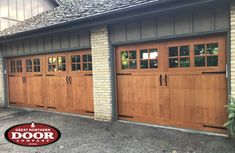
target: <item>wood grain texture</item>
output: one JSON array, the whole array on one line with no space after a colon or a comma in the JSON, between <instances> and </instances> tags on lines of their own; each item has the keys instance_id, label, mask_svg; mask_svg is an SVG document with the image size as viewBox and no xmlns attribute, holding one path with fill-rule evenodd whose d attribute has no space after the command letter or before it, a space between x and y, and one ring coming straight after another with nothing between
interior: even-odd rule
<instances>
[{"instance_id":1,"label":"wood grain texture","mask_svg":"<svg viewBox=\"0 0 235 153\"><path fill-rule=\"evenodd\" d=\"M225 36L213 36L209 37L205 37L184 40L170 41L159 43L150 43L134 45L120 46L116 48L117 82L117 95L119 119L163 125L215 132L224 133L223 125L226 120L226 112L225 107L227 100L227 92L225 72L226 55ZM219 49L219 53L218 66L195 67L194 62L194 44L207 44L209 43L218 43ZM177 46L184 46L189 45L190 51L189 57L190 59L190 67L169 68L169 52L167 48ZM150 49L152 48L158 48L158 68L154 69L140 69L140 49ZM137 69L121 69L121 51L128 51L130 50L136 50L137 56Z\"/></svg>"}]
</instances>

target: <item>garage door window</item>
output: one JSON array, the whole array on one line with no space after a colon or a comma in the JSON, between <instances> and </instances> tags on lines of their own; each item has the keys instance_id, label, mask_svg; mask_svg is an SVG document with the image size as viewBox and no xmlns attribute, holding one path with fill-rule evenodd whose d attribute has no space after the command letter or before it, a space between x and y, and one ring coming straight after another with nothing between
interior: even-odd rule
<instances>
[{"instance_id":1,"label":"garage door window","mask_svg":"<svg viewBox=\"0 0 235 153\"><path fill-rule=\"evenodd\" d=\"M218 53L219 55L218 43L212 43L208 44L202 44L194 45L195 65L195 67L203 67L218 66Z\"/></svg>"},{"instance_id":2,"label":"garage door window","mask_svg":"<svg viewBox=\"0 0 235 153\"><path fill-rule=\"evenodd\" d=\"M146 69L157 68L158 66L158 50L156 49L143 49L141 50L140 51L140 68L142 69Z\"/></svg>"},{"instance_id":3,"label":"garage door window","mask_svg":"<svg viewBox=\"0 0 235 153\"><path fill-rule=\"evenodd\" d=\"M10 63L10 71L11 73L15 73L16 65L15 64L15 60L11 60Z\"/></svg>"},{"instance_id":4,"label":"garage door window","mask_svg":"<svg viewBox=\"0 0 235 153\"><path fill-rule=\"evenodd\" d=\"M58 72L66 71L66 58L63 56L59 57L52 57L48 58L48 71L53 72L60 71Z\"/></svg>"},{"instance_id":5,"label":"garage door window","mask_svg":"<svg viewBox=\"0 0 235 153\"><path fill-rule=\"evenodd\" d=\"M175 47L170 47L169 50L169 67L172 68L186 67L190 67L190 50L189 46L177 46Z\"/></svg>"},{"instance_id":6,"label":"garage door window","mask_svg":"<svg viewBox=\"0 0 235 153\"><path fill-rule=\"evenodd\" d=\"M74 55L76 56L71 56L71 61L72 61L71 65L72 67L72 71L80 71L81 69L81 65L80 61L81 63L80 55Z\"/></svg>"},{"instance_id":7,"label":"garage door window","mask_svg":"<svg viewBox=\"0 0 235 153\"><path fill-rule=\"evenodd\" d=\"M58 64L58 71L66 71L66 61L65 57L59 57L57 58Z\"/></svg>"},{"instance_id":8,"label":"garage door window","mask_svg":"<svg viewBox=\"0 0 235 153\"><path fill-rule=\"evenodd\" d=\"M133 50L129 51L121 51L121 68L124 69L136 69L137 67L137 61L136 50Z\"/></svg>"},{"instance_id":9,"label":"garage door window","mask_svg":"<svg viewBox=\"0 0 235 153\"><path fill-rule=\"evenodd\" d=\"M17 72L22 72L22 61L20 60L16 60L16 68Z\"/></svg>"},{"instance_id":10,"label":"garage door window","mask_svg":"<svg viewBox=\"0 0 235 153\"><path fill-rule=\"evenodd\" d=\"M26 72L32 72L33 71L32 68L32 60L30 59L26 59Z\"/></svg>"},{"instance_id":11,"label":"garage door window","mask_svg":"<svg viewBox=\"0 0 235 153\"><path fill-rule=\"evenodd\" d=\"M91 54L87 54L83 55L83 69L84 71L88 71L92 70L92 58Z\"/></svg>"},{"instance_id":12,"label":"garage door window","mask_svg":"<svg viewBox=\"0 0 235 153\"><path fill-rule=\"evenodd\" d=\"M33 58L33 64L34 70L33 68L34 72L40 72L40 59L39 58L35 58L34 60Z\"/></svg>"}]
</instances>

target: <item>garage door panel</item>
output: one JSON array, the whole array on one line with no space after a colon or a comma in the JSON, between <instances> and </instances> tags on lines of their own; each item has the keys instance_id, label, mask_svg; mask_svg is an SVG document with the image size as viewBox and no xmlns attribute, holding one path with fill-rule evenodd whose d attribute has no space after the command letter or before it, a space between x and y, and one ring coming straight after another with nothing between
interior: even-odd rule
<instances>
[{"instance_id":1,"label":"garage door panel","mask_svg":"<svg viewBox=\"0 0 235 153\"><path fill-rule=\"evenodd\" d=\"M205 124L214 125L222 127L226 120L226 108L224 107L227 103L226 90L226 79L224 75L222 74L214 74L210 75L203 75L203 82L206 86L206 88L204 88L202 96L204 97L203 100L204 100L203 103L206 104L205 107L206 109L204 121Z\"/></svg>"},{"instance_id":2,"label":"garage door panel","mask_svg":"<svg viewBox=\"0 0 235 153\"><path fill-rule=\"evenodd\" d=\"M27 90L28 100L29 104L36 106L45 106L45 95L44 91L46 90L44 84L44 78L39 76L40 77L27 77Z\"/></svg>"},{"instance_id":3,"label":"garage door panel","mask_svg":"<svg viewBox=\"0 0 235 153\"><path fill-rule=\"evenodd\" d=\"M50 107L55 108L59 110L66 110L66 107L70 107L67 104L67 86L66 77L62 76L55 76L53 77L48 77L47 80L48 78L47 84L48 82L48 93L49 91L48 107Z\"/></svg>"},{"instance_id":4,"label":"garage door panel","mask_svg":"<svg viewBox=\"0 0 235 153\"><path fill-rule=\"evenodd\" d=\"M165 125L202 130L220 132L224 133L223 129L223 125L226 120L226 111L224 106L227 101L227 91L225 71L225 59L226 55L225 40L225 36L209 36L211 37L190 38L186 40L179 40L156 43L148 43L144 44L119 46L116 50L117 79L118 101L119 113L121 119Z\"/></svg>"},{"instance_id":5,"label":"garage door panel","mask_svg":"<svg viewBox=\"0 0 235 153\"><path fill-rule=\"evenodd\" d=\"M185 122L186 121L190 122L203 123L203 108L202 101L198 99L200 99L201 95L204 92L201 92L202 86L199 85L203 83L199 80L202 80L200 75L170 75L169 78L170 86L169 84L170 96L170 105L171 119L177 121L181 121ZM200 84L195 84L200 81Z\"/></svg>"},{"instance_id":6,"label":"garage door panel","mask_svg":"<svg viewBox=\"0 0 235 153\"><path fill-rule=\"evenodd\" d=\"M24 98L24 85L22 79L22 78L20 75L19 77L15 76L13 77L9 77L8 81L9 83L9 99L10 103L22 104L25 103Z\"/></svg>"},{"instance_id":7,"label":"garage door panel","mask_svg":"<svg viewBox=\"0 0 235 153\"><path fill-rule=\"evenodd\" d=\"M224 106L226 105L226 90L225 85L219 85L222 84L226 84L226 77L222 74L217 75L213 74L214 75L180 75L170 76L170 91L171 119L176 120L192 122L211 125L214 125L222 127L225 121L226 115ZM219 84L215 82L221 83Z\"/></svg>"},{"instance_id":8,"label":"garage door panel","mask_svg":"<svg viewBox=\"0 0 235 153\"><path fill-rule=\"evenodd\" d=\"M72 76L72 94L73 98L72 104L74 109L76 110L92 112L94 111L93 101L92 82L92 76Z\"/></svg>"},{"instance_id":9,"label":"garage door panel","mask_svg":"<svg viewBox=\"0 0 235 153\"><path fill-rule=\"evenodd\" d=\"M154 76L119 76L121 77L117 77L118 85L119 108L119 114L122 115L128 115L132 114L135 116L154 116L158 117L161 116L160 111L159 93L158 90L158 78L160 77Z\"/></svg>"}]
</instances>

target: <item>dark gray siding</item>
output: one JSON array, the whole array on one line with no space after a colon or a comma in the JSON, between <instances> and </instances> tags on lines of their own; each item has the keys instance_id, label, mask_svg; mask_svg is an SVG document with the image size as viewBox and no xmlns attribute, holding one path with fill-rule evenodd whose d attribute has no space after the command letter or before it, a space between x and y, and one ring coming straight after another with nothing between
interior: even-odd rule
<instances>
[{"instance_id":1,"label":"dark gray siding","mask_svg":"<svg viewBox=\"0 0 235 153\"><path fill-rule=\"evenodd\" d=\"M113 44L117 44L121 43L137 41L151 40L151 39L155 40L163 38L170 37L185 35L189 35L210 32L225 31L229 29L229 6L221 6L219 7L210 8L206 7L199 7L192 10L177 11L166 14L161 14L154 16L146 18L138 19L134 21L130 21L111 25L111 30L112 40Z\"/></svg>"},{"instance_id":2,"label":"dark gray siding","mask_svg":"<svg viewBox=\"0 0 235 153\"><path fill-rule=\"evenodd\" d=\"M89 30L80 30L76 31L72 31L60 33L58 33L51 35L40 37L31 38L26 40L18 40L4 44L3 45L1 51L3 51L3 56L6 57L25 55L38 54L56 52L65 51L69 50L76 49L76 50L86 48L90 48L90 34Z\"/></svg>"}]
</instances>

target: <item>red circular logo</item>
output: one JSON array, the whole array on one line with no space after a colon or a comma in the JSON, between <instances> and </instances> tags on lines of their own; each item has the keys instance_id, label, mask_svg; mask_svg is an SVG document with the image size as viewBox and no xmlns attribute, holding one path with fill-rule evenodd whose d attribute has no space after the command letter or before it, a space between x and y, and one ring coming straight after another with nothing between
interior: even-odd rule
<instances>
[{"instance_id":1,"label":"red circular logo","mask_svg":"<svg viewBox=\"0 0 235 153\"><path fill-rule=\"evenodd\" d=\"M30 147L34 147L43 146L51 144L55 142L60 139L61 134L59 130L49 125L38 123L24 123L26 124L22 124L14 126L10 128L5 132L5 136L8 141L13 143L17 145L25 146Z\"/></svg>"}]
</instances>

